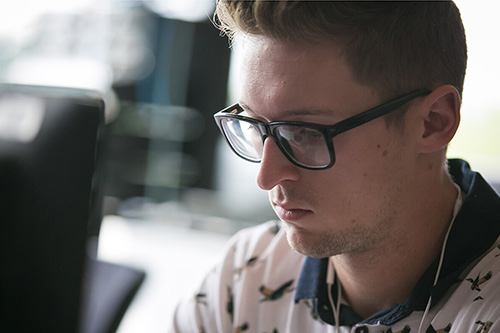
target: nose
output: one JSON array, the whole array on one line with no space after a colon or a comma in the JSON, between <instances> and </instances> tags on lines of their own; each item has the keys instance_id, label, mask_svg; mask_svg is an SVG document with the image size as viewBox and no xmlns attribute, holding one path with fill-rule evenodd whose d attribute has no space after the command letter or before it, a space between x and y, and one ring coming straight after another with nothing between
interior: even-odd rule
<instances>
[{"instance_id":1,"label":"nose","mask_svg":"<svg viewBox=\"0 0 500 333\"><path fill-rule=\"evenodd\" d=\"M264 142L260 167L257 177L257 183L260 188L264 190L270 190L283 181L294 181L299 179L300 168L291 163L282 152L272 138L267 138Z\"/></svg>"}]
</instances>

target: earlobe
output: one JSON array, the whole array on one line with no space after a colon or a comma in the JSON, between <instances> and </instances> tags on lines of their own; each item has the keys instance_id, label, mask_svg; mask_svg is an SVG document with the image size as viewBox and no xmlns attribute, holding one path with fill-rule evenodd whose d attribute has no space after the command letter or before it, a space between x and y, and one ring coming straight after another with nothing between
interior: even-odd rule
<instances>
[{"instance_id":1,"label":"earlobe","mask_svg":"<svg viewBox=\"0 0 500 333\"><path fill-rule=\"evenodd\" d=\"M460 97L456 88L450 85L445 85L437 88L430 94L426 97L425 101L422 105L422 111L423 131L420 140L420 151L423 153L429 153L437 151L444 147L451 141L457 130L460 120Z\"/></svg>"}]
</instances>

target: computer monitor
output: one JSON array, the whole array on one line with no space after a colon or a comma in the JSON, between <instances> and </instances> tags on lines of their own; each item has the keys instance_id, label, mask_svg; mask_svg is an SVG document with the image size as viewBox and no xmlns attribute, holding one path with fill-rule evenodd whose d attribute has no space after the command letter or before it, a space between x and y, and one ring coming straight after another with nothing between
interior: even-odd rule
<instances>
[{"instance_id":1,"label":"computer monitor","mask_svg":"<svg viewBox=\"0 0 500 333\"><path fill-rule=\"evenodd\" d=\"M4 84L0 86L0 294L0 330L7 332L77 332L86 254L86 246L89 235L98 233L101 219L101 211L99 147L104 129L104 103L98 94L89 91Z\"/></svg>"}]
</instances>

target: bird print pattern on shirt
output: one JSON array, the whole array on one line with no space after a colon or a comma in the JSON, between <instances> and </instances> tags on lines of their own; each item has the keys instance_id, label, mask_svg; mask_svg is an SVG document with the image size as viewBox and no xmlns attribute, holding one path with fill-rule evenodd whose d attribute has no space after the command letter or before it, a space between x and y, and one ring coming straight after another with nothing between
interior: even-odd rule
<instances>
[{"instance_id":1,"label":"bird print pattern on shirt","mask_svg":"<svg viewBox=\"0 0 500 333\"><path fill-rule=\"evenodd\" d=\"M234 321L234 310L233 295L231 287L227 286L227 295L226 306L226 310L230 318L232 324Z\"/></svg>"},{"instance_id":2,"label":"bird print pattern on shirt","mask_svg":"<svg viewBox=\"0 0 500 333\"><path fill-rule=\"evenodd\" d=\"M258 258L257 256L251 258L246 261L245 265L238 267L234 269L234 273L239 277L243 271L247 268L251 267L257 262Z\"/></svg>"},{"instance_id":3,"label":"bird print pattern on shirt","mask_svg":"<svg viewBox=\"0 0 500 333\"><path fill-rule=\"evenodd\" d=\"M208 306L208 304L206 300L207 296L205 293L199 293L195 295L195 300L197 304L201 304L207 306Z\"/></svg>"},{"instance_id":4,"label":"bird print pattern on shirt","mask_svg":"<svg viewBox=\"0 0 500 333\"><path fill-rule=\"evenodd\" d=\"M451 323L446 326L446 327L439 329L435 330L431 324L425 333L447 333L451 331L452 325Z\"/></svg>"},{"instance_id":5,"label":"bird print pattern on shirt","mask_svg":"<svg viewBox=\"0 0 500 333\"><path fill-rule=\"evenodd\" d=\"M291 292L295 289L289 287L293 284L294 280L293 279L291 280L286 282L278 288L274 290L262 285L259 289L260 293L265 296L264 297L260 302L269 301L273 301L277 300L281 298L287 293Z\"/></svg>"},{"instance_id":6,"label":"bird print pattern on shirt","mask_svg":"<svg viewBox=\"0 0 500 333\"><path fill-rule=\"evenodd\" d=\"M479 325L479 327L477 331L474 332L477 333L486 333L490 332L490 330L492 326L494 323L490 321L484 322L480 321L476 321L476 325Z\"/></svg>"},{"instance_id":7,"label":"bird print pattern on shirt","mask_svg":"<svg viewBox=\"0 0 500 333\"><path fill-rule=\"evenodd\" d=\"M479 292L481 291L480 286L481 285L487 281L492 277L492 271L490 271L481 277L481 272L479 272L475 279L469 278L467 278L466 281L471 282L471 290L475 290Z\"/></svg>"},{"instance_id":8,"label":"bird print pattern on shirt","mask_svg":"<svg viewBox=\"0 0 500 333\"><path fill-rule=\"evenodd\" d=\"M247 323L245 323L237 327L235 327L234 332L235 333L241 333L247 331L249 328L249 324Z\"/></svg>"}]
</instances>

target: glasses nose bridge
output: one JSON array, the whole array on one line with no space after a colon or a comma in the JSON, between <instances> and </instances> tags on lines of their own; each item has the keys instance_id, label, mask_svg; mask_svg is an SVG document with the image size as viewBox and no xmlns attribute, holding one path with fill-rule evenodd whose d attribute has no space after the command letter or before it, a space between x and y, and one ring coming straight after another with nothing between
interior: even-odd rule
<instances>
[{"instance_id":1,"label":"glasses nose bridge","mask_svg":"<svg viewBox=\"0 0 500 333\"><path fill-rule=\"evenodd\" d=\"M276 140L272 134L271 126L268 124L260 122L257 123L263 144L268 137L274 138L273 139L275 142Z\"/></svg>"}]
</instances>

